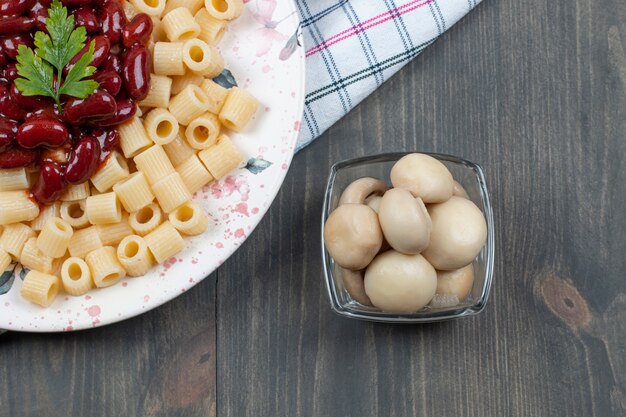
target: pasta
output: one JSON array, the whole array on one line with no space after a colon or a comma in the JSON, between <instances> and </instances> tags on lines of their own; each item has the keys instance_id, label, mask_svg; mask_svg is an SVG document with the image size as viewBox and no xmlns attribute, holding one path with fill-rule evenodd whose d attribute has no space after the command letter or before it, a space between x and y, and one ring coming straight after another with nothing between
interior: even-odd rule
<instances>
[{"instance_id":1,"label":"pasta","mask_svg":"<svg viewBox=\"0 0 626 417\"><path fill-rule=\"evenodd\" d=\"M165 108L167 107L172 93L173 79L169 77L161 75L151 74L150 89L148 94L144 100L138 102L138 106L144 107Z\"/></svg>"},{"instance_id":2,"label":"pasta","mask_svg":"<svg viewBox=\"0 0 626 417\"><path fill-rule=\"evenodd\" d=\"M225 31L227 23L225 20L221 20L214 17L205 9L201 9L193 16L200 27L200 32L197 38L211 45L217 44L221 39Z\"/></svg>"},{"instance_id":3,"label":"pasta","mask_svg":"<svg viewBox=\"0 0 626 417\"><path fill-rule=\"evenodd\" d=\"M189 145L179 132L176 138L171 142L163 146L164 151L174 167L177 167L186 161L194 155L195 155L195 151Z\"/></svg>"},{"instance_id":4,"label":"pasta","mask_svg":"<svg viewBox=\"0 0 626 417\"><path fill-rule=\"evenodd\" d=\"M190 14L195 14L198 10L204 6L204 0L168 0L163 13L166 14L175 9L181 7L188 9L192 13Z\"/></svg>"},{"instance_id":5,"label":"pasta","mask_svg":"<svg viewBox=\"0 0 626 417\"><path fill-rule=\"evenodd\" d=\"M128 222L128 216L124 214L121 221L116 223L109 224L103 225L97 225L96 227L101 241L104 246L115 245L119 243L123 238L133 233L131 228Z\"/></svg>"},{"instance_id":6,"label":"pasta","mask_svg":"<svg viewBox=\"0 0 626 417\"><path fill-rule=\"evenodd\" d=\"M152 189L157 200L164 212L169 213L187 201L191 200L191 194L183 182L182 178L178 172L175 172L167 176L152 185Z\"/></svg>"},{"instance_id":7,"label":"pasta","mask_svg":"<svg viewBox=\"0 0 626 417\"><path fill-rule=\"evenodd\" d=\"M37 163L23 168L0 169L0 274L15 260L31 270L25 277L21 290L23 298L45 307L53 303L60 289L73 296L83 295L92 289L113 285L126 276L145 275L155 263L161 263L185 249L183 237L201 234L209 228L209 216L198 203L192 201L192 194L238 167L245 158L223 130L242 131L258 110L259 102L247 92L237 87L228 89L211 80L224 70L224 59L216 46L224 34L229 21L239 16L243 10L244 0L122 0L120 4L128 22L140 13L148 13L153 23L152 35L142 43L151 51L150 89L144 99L136 102L137 110L133 118L116 127L121 151L104 148L106 160L89 180L77 185L69 185L58 200L49 205L40 205L31 199L30 189L40 176ZM54 147L45 151L45 158L66 162L68 148Z\"/></svg>"},{"instance_id":8,"label":"pasta","mask_svg":"<svg viewBox=\"0 0 626 417\"><path fill-rule=\"evenodd\" d=\"M203 186L215 180L200 160L197 155L193 154L189 159L177 167L176 170L180 175L187 189L193 194Z\"/></svg>"},{"instance_id":9,"label":"pasta","mask_svg":"<svg viewBox=\"0 0 626 417\"><path fill-rule=\"evenodd\" d=\"M30 179L27 170L24 168L16 168L12 169L6 169L0 170L0 191L11 191L24 190L30 188Z\"/></svg>"},{"instance_id":10,"label":"pasta","mask_svg":"<svg viewBox=\"0 0 626 417\"><path fill-rule=\"evenodd\" d=\"M149 136L153 142L160 145L164 145L172 141L178 135L179 129L179 125L175 117L168 111L162 108L158 108L149 112L145 117L144 122L144 126Z\"/></svg>"},{"instance_id":11,"label":"pasta","mask_svg":"<svg viewBox=\"0 0 626 417\"><path fill-rule=\"evenodd\" d=\"M54 217L47 220L38 237L37 238L37 245L41 252L53 258L58 258L63 256L67 250L70 241L73 234L73 229L68 223L57 217Z\"/></svg>"},{"instance_id":12,"label":"pasta","mask_svg":"<svg viewBox=\"0 0 626 417\"><path fill-rule=\"evenodd\" d=\"M101 239L97 226L92 226L87 228L76 231L70 240L68 247L69 252L72 257L84 258L89 253L104 246Z\"/></svg>"},{"instance_id":13,"label":"pasta","mask_svg":"<svg viewBox=\"0 0 626 417\"><path fill-rule=\"evenodd\" d=\"M139 276L143 275L151 268L154 263L154 258L148 247L146 242L143 237L135 235L131 235L124 238L120 243L117 250L117 256L120 263L126 271L127 275L132 276Z\"/></svg>"},{"instance_id":14,"label":"pasta","mask_svg":"<svg viewBox=\"0 0 626 417\"><path fill-rule=\"evenodd\" d=\"M232 20L238 17L242 14L244 7L243 0L205 0L205 5L207 12L217 19Z\"/></svg>"},{"instance_id":15,"label":"pasta","mask_svg":"<svg viewBox=\"0 0 626 417\"><path fill-rule=\"evenodd\" d=\"M53 271L54 258L42 252L37 245L37 237L31 237L26 242L22 250L19 261L24 267L42 272L51 274Z\"/></svg>"},{"instance_id":16,"label":"pasta","mask_svg":"<svg viewBox=\"0 0 626 417\"><path fill-rule=\"evenodd\" d=\"M117 195L122 205L127 212L132 213L148 205L154 200L154 196L146 179L143 173L139 171L132 174L127 178L121 182L113 186L113 190Z\"/></svg>"},{"instance_id":17,"label":"pasta","mask_svg":"<svg viewBox=\"0 0 626 417\"><path fill-rule=\"evenodd\" d=\"M166 0L129 0L136 10L141 13L145 13L152 16L160 16L164 9L165 8Z\"/></svg>"},{"instance_id":18,"label":"pasta","mask_svg":"<svg viewBox=\"0 0 626 417\"><path fill-rule=\"evenodd\" d=\"M121 206L119 200L114 192L109 192L90 197L86 199L85 210L90 223L94 225L100 225L121 222L122 217Z\"/></svg>"},{"instance_id":19,"label":"pasta","mask_svg":"<svg viewBox=\"0 0 626 417\"><path fill-rule=\"evenodd\" d=\"M153 53L153 68L156 75L184 75L185 71L183 60L183 49L182 51L183 44L179 42L155 42Z\"/></svg>"},{"instance_id":20,"label":"pasta","mask_svg":"<svg viewBox=\"0 0 626 417\"><path fill-rule=\"evenodd\" d=\"M229 172L236 168L239 164L243 162L243 157L227 135L222 134L217 140L216 144L209 148L199 152L198 156L210 173L215 179L219 179L223 177Z\"/></svg>"},{"instance_id":21,"label":"pasta","mask_svg":"<svg viewBox=\"0 0 626 417\"><path fill-rule=\"evenodd\" d=\"M29 198L29 193L26 191L5 191L0 193L0 206L3 210L0 210L0 225L6 225L19 222L34 220L39 214L39 206Z\"/></svg>"},{"instance_id":22,"label":"pasta","mask_svg":"<svg viewBox=\"0 0 626 417\"><path fill-rule=\"evenodd\" d=\"M40 231L47 220L52 217L60 217L60 207L61 203L58 201L48 206L45 206L40 212L39 216L30 223L30 227L35 231Z\"/></svg>"},{"instance_id":23,"label":"pasta","mask_svg":"<svg viewBox=\"0 0 626 417\"><path fill-rule=\"evenodd\" d=\"M154 203L143 208L136 212L130 214L128 222L133 231L140 236L144 236L152 231L162 223L163 216L160 207Z\"/></svg>"},{"instance_id":24,"label":"pasta","mask_svg":"<svg viewBox=\"0 0 626 417\"><path fill-rule=\"evenodd\" d=\"M183 250L185 246L184 240L180 234L172 225L169 221L163 223L153 231L145 236L145 240L151 252L158 263L162 263L171 257Z\"/></svg>"},{"instance_id":25,"label":"pasta","mask_svg":"<svg viewBox=\"0 0 626 417\"><path fill-rule=\"evenodd\" d=\"M175 172L173 165L169 160L166 153L160 145L154 145L135 157L134 160L138 170L144 174L149 184L153 184L166 176Z\"/></svg>"},{"instance_id":26,"label":"pasta","mask_svg":"<svg viewBox=\"0 0 626 417\"><path fill-rule=\"evenodd\" d=\"M105 246L89 253L85 258L85 260L91 272L93 281L96 287L101 288L111 286L118 282L126 276L126 272L118 260L116 254L116 249L110 246Z\"/></svg>"},{"instance_id":27,"label":"pasta","mask_svg":"<svg viewBox=\"0 0 626 417\"><path fill-rule=\"evenodd\" d=\"M181 92L185 88L189 85L195 85L200 86L204 80L204 76L196 74L191 71L186 71L184 75L178 76L173 76L172 81L171 94L175 95ZM169 102L169 95L168 97L168 104Z\"/></svg>"},{"instance_id":28,"label":"pasta","mask_svg":"<svg viewBox=\"0 0 626 417\"><path fill-rule=\"evenodd\" d=\"M201 115L208 110L209 100L208 96L200 87L193 85L188 85L183 91L171 99L169 106L170 111L181 125L187 126L192 120Z\"/></svg>"},{"instance_id":29,"label":"pasta","mask_svg":"<svg viewBox=\"0 0 626 417\"><path fill-rule=\"evenodd\" d=\"M214 77L220 74L224 68L224 59L216 48L216 47L208 44L198 39L192 39L185 42L183 50L183 63L194 73L208 77Z\"/></svg>"},{"instance_id":30,"label":"pasta","mask_svg":"<svg viewBox=\"0 0 626 417\"><path fill-rule=\"evenodd\" d=\"M220 123L216 115L207 112L194 120L188 125L185 131L185 136L189 145L193 148L200 150L201 149L205 149L211 146L215 143L220 132Z\"/></svg>"},{"instance_id":31,"label":"pasta","mask_svg":"<svg viewBox=\"0 0 626 417\"><path fill-rule=\"evenodd\" d=\"M34 230L22 223L16 223L14 224L6 225L0 238L0 248L9 254L13 260L19 260L21 255L22 250L27 240L35 236Z\"/></svg>"},{"instance_id":32,"label":"pasta","mask_svg":"<svg viewBox=\"0 0 626 417\"><path fill-rule=\"evenodd\" d=\"M208 216L197 203L191 202L187 202L169 214L169 222L181 233L187 235L199 235L208 229Z\"/></svg>"},{"instance_id":33,"label":"pasta","mask_svg":"<svg viewBox=\"0 0 626 417\"><path fill-rule=\"evenodd\" d=\"M62 263L61 272L61 279L65 292L74 296L80 296L86 294L89 290L93 288L93 284L91 276L91 272L87 264L83 259L76 257L69 257Z\"/></svg>"},{"instance_id":34,"label":"pasta","mask_svg":"<svg viewBox=\"0 0 626 417\"><path fill-rule=\"evenodd\" d=\"M90 196L90 189L89 182L85 182L77 185L71 185L60 199L60 201L72 201L83 200Z\"/></svg>"},{"instance_id":35,"label":"pasta","mask_svg":"<svg viewBox=\"0 0 626 417\"><path fill-rule=\"evenodd\" d=\"M259 103L254 97L244 90L237 87L233 87L229 91L222 108L219 113L219 120L229 129L238 132L244 128L258 109Z\"/></svg>"},{"instance_id":36,"label":"pasta","mask_svg":"<svg viewBox=\"0 0 626 417\"><path fill-rule=\"evenodd\" d=\"M228 94L228 90L213 81L209 79L205 79L200 86L202 90L206 93L209 99L208 102L209 106L208 111L214 114L219 114L220 111Z\"/></svg>"},{"instance_id":37,"label":"pasta","mask_svg":"<svg viewBox=\"0 0 626 417\"><path fill-rule=\"evenodd\" d=\"M44 307L48 307L53 303L59 292L60 288L60 280L56 276L40 272L35 270L31 270L26 275L22 284L21 291L21 296L26 299L34 303Z\"/></svg>"},{"instance_id":38,"label":"pasta","mask_svg":"<svg viewBox=\"0 0 626 417\"><path fill-rule=\"evenodd\" d=\"M113 152L108 158L104 166L93 175L91 179L92 184L96 187L96 189L102 193L109 191L113 185L129 176L129 169L125 158L117 152Z\"/></svg>"},{"instance_id":39,"label":"pasta","mask_svg":"<svg viewBox=\"0 0 626 417\"><path fill-rule=\"evenodd\" d=\"M75 229L79 229L87 226L90 224L87 216L86 209L86 200L77 201L65 202L61 203L59 211L59 216L71 226Z\"/></svg>"},{"instance_id":40,"label":"pasta","mask_svg":"<svg viewBox=\"0 0 626 417\"><path fill-rule=\"evenodd\" d=\"M189 10L184 7L180 7L171 11L164 16L162 20L163 28L169 40L173 42L184 41L197 37L200 32L200 27Z\"/></svg>"}]
</instances>

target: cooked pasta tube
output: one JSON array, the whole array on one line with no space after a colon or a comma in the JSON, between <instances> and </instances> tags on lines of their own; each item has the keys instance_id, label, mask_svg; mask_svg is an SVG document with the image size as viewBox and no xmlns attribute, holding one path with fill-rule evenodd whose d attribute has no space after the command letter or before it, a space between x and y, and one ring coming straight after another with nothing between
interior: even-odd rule
<instances>
[{"instance_id":1,"label":"cooked pasta tube","mask_svg":"<svg viewBox=\"0 0 626 417\"><path fill-rule=\"evenodd\" d=\"M93 281L96 287L101 288L110 286L115 284L126 276L126 272L117 259L115 247L105 246L91 252L86 256L85 260L90 269Z\"/></svg>"},{"instance_id":2,"label":"cooked pasta tube","mask_svg":"<svg viewBox=\"0 0 626 417\"><path fill-rule=\"evenodd\" d=\"M61 279L65 292L73 296L80 296L85 294L94 287L91 275L91 271L88 265L83 259L76 257L70 257L64 261L61 267Z\"/></svg>"},{"instance_id":3,"label":"cooked pasta tube","mask_svg":"<svg viewBox=\"0 0 626 417\"><path fill-rule=\"evenodd\" d=\"M22 297L29 301L44 307L48 307L53 303L59 292L60 286L60 280L56 276L40 272L35 270L30 270L24 278L20 292Z\"/></svg>"},{"instance_id":4,"label":"cooked pasta tube","mask_svg":"<svg viewBox=\"0 0 626 417\"><path fill-rule=\"evenodd\" d=\"M191 201L180 206L176 210L169 214L169 221L179 232L185 235L199 235L208 229L208 216L197 203Z\"/></svg>"},{"instance_id":5,"label":"cooked pasta tube","mask_svg":"<svg viewBox=\"0 0 626 417\"><path fill-rule=\"evenodd\" d=\"M70 241L73 234L73 229L69 224L60 218L56 217L48 219L37 238L37 245L43 253L53 258L58 258L64 255L67 250Z\"/></svg>"},{"instance_id":6,"label":"cooked pasta tube","mask_svg":"<svg viewBox=\"0 0 626 417\"><path fill-rule=\"evenodd\" d=\"M151 268L154 263L154 258L147 245L143 237L135 235L131 235L124 238L120 243L117 250L117 257L129 276L139 276L143 275Z\"/></svg>"},{"instance_id":7,"label":"cooked pasta tube","mask_svg":"<svg viewBox=\"0 0 626 417\"><path fill-rule=\"evenodd\" d=\"M175 229L169 221L166 221L153 231L145 236L145 240L151 252L158 263L163 263L168 259L181 251L186 247L183 239L179 232Z\"/></svg>"},{"instance_id":8,"label":"cooked pasta tube","mask_svg":"<svg viewBox=\"0 0 626 417\"><path fill-rule=\"evenodd\" d=\"M161 224L163 219L163 215L160 208L156 203L152 203L129 215L128 224L137 235L144 236L156 229Z\"/></svg>"}]
</instances>

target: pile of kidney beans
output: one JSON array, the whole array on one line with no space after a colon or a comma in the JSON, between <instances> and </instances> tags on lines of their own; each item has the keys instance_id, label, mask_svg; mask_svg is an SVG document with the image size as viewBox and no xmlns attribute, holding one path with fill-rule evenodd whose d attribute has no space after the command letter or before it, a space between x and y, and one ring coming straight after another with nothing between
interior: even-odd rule
<instances>
[{"instance_id":1,"label":"pile of kidney beans","mask_svg":"<svg viewBox=\"0 0 626 417\"><path fill-rule=\"evenodd\" d=\"M19 45L24 44L33 47L34 34L38 31L46 31L45 22L52 0L0 0L0 170L31 166L40 168L39 176L31 190L33 198L44 204L57 200L69 185L82 183L88 180L106 160L110 153L118 147L119 137L114 127L132 118L137 110L136 102L145 98L149 91L151 66L150 53L146 46L150 38L153 26L151 18L145 14L140 14L128 21L118 0L61 0L75 18L75 25L85 27L88 37L87 46L65 67L64 74L86 52L91 41L96 42L92 65L98 69L92 77L100 84L99 88L86 99L63 97L61 112L56 106L53 100L47 97L25 97L16 87L14 81L18 76L15 62Z\"/></svg>"}]
</instances>

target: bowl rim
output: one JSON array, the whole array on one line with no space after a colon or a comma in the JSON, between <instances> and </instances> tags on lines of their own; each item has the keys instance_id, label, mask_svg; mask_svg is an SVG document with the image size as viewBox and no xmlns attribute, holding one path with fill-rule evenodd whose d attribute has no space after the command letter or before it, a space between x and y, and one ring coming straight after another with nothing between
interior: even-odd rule
<instances>
[{"instance_id":1,"label":"bowl rim","mask_svg":"<svg viewBox=\"0 0 626 417\"><path fill-rule=\"evenodd\" d=\"M427 323L443 321L476 315L484 310L490 294L493 281L495 246L494 237L495 239L493 212L490 201L483 168L477 163L452 155L440 153L417 151L381 153L338 161L331 167L325 190L321 220L321 245L324 279L332 310L341 316L354 319L387 323ZM444 311L434 312L429 315L423 316L405 315L380 312L358 312L345 307L340 303L336 285L333 278L331 258L326 250L324 239L325 222L332 210L331 203L333 187L337 173L341 170L350 166L374 162L389 162L396 161L402 157L414 153L419 153L431 156L439 160L465 165L474 171L477 177L481 200L484 208L483 212L487 225L487 239L485 243L485 277L480 296L472 305Z\"/></svg>"}]
</instances>

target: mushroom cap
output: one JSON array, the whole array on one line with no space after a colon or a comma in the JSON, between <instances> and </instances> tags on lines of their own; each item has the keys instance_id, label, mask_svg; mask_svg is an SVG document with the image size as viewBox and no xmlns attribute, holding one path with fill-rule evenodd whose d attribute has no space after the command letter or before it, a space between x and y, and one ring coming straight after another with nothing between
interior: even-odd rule
<instances>
[{"instance_id":1,"label":"mushroom cap","mask_svg":"<svg viewBox=\"0 0 626 417\"><path fill-rule=\"evenodd\" d=\"M365 292L363 273L363 271L354 271L341 268L341 273L344 286L346 290L353 299L363 305L372 306L372 304L369 298Z\"/></svg>"},{"instance_id":2,"label":"mushroom cap","mask_svg":"<svg viewBox=\"0 0 626 417\"><path fill-rule=\"evenodd\" d=\"M474 273L473 264L468 265L459 269L448 271L437 271L437 288L436 292L438 295L455 296L460 301L464 300L470 293L474 280Z\"/></svg>"},{"instance_id":3,"label":"mushroom cap","mask_svg":"<svg viewBox=\"0 0 626 417\"><path fill-rule=\"evenodd\" d=\"M400 188L394 188L386 192L382 198L378 214L380 225L385 238L392 248L399 252L407 254L416 254L422 252L428 245L430 240L431 222L429 215L420 197L416 198L408 191Z\"/></svg>"},{"instance_id":4,"label":"mushroom cap","mask_svg":"<svg viewBox=\"0 0 626 417\"><path fill-rule=\"evenodd\" d=\"M453 195L454 181L451 173L440 161L428 155L417 153L413 153L404 156L395 163L391 170L390 175L391 181L394 187L409 190L413 196L422 198L424 203L438 203L446 201Z\"/></svg>"},{"instance_id":5,"label":"mushroom cap","mask_svg":"<svg viewBox=\"0 0 626 417\"><path fill-rule=\"evenodd\" d=\"M469 199L469 197L466 191L462 185L456 181L454 181L453 192L453 196L463 197L464 198Z\"/></svg>"},{"instance_id":6,"label":"mushroom cap","mask_svg":"<svg viewBox=\"0 0 626 417\"><path fill-rule=\"evenodd\" d=\"M427 305L435 294L437 286L437 278L436 271L428 261L420 254L412 255L407 255L391 250L378 255L366 269L364 280L365 291L374 306L384 311L395 313L409 313L417 311Z\"/></svg>"},{"instance_id":7,"label":"mushroom cap","mask_svg":"<svg viewBox=\"0 0 626 417\"><path fill-rule=\"evenodd\" d=\"M458 269L471 263L479 253L485 243L487 235L487 226L482 212L471 200L455 196L443 203L429 205L428 209L432 223L432 227L429 246L421 253L437 270L451 270Z\"/></svg>"},{"instance_id":8,"label":"mushroom cap","mask_svg":"<svg viewBox=\"0 0 626 417\"><path fill-rule=\"evenodd\" d=\"M356 180L349 184L343 192L338 203L339 205L348 204L364 204L367 197L373 194L382 195L388 188L385 182L381 180L369 177L364 177Z\"/></svg>"},{"instance_id":9,"label":"mushroom cap","mask_svg":"<svg viewBox=\"0 0 626 417\"><path fill-rule=\"evenodd\" d=\"M365 203L367 205L371 208L377 213L379 212L380 203L382 199L382 196L378 195L371 195L370 197L366 198Z\"/></svg>"},{"instance_id":10,"label":"mushroom cap","mask_svg":"<svg viewBox=\"0 0 626 417\"><path fill-rule=\"evenodd\" d=\"M364 269L371 261L378 252L382 244L383 237L376 213L368 206L360 204L344 204L336 208L326 220L324 230L324 242L330 255L338 265L346 269L355 270Z\"/></svg>"}]
</instances>

